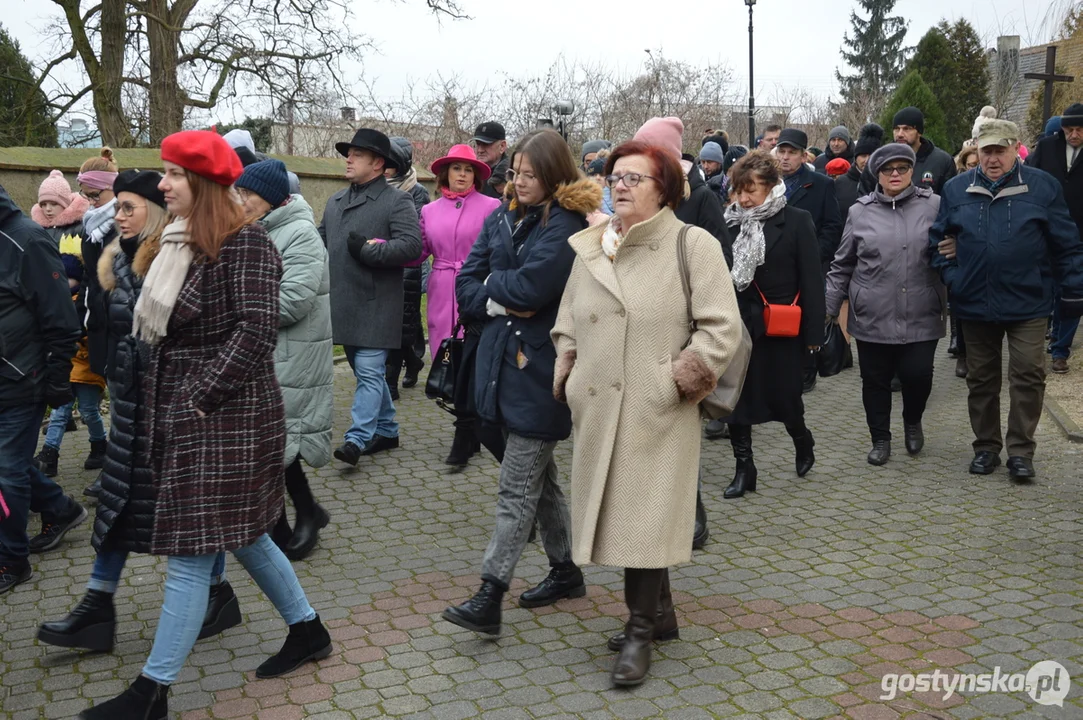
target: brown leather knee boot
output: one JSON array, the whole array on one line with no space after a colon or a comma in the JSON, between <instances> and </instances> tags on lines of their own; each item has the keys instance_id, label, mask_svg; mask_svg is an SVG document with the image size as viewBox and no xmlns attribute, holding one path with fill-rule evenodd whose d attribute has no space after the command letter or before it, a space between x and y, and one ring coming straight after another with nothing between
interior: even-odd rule
<instances>
[{"instance_id":1,"label":"brown leather knee boot","mask_svg":"<svg viewBox=\"0 0 1083 720\"><path fill-rule=\"evenodd\" d=\"M657 615L661 598L662 585L666 574L666 569L647 569L625 568L625 594L629 612L629 618L625 630L625 641L617 658L611 676L613 684L619 686L632 686L641 684L646 678L650 666L651 646L658 620Z\"/></svg>"}]
</instances>

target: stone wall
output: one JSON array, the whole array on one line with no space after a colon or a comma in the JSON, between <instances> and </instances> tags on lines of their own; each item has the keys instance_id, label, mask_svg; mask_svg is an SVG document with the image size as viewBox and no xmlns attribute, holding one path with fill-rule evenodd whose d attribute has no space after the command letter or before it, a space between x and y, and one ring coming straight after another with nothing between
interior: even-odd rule
<instances>
[{"instance_id":1,"label":"stone wall","mask_svg":"<svg viewBox=\"0 0 1083 720\"><path fill-rule=\"evenodd\" d=\"M28 214L37 197L38 187L52 169L61 169L73 190L77 192L76 177L79 168L86 159L98 155L94 150L79 149L0 148L0 185L6 189L16 203ZM270 156L283 161L288 169L296 173L300 179L302 193L315 211L317 224L321 219L327 200L346 185L343 175L345 161L340 158L315 158L284 156ZM161 169L160 155L158 149L118 149L113 152L120 169ZM420 180L431 191L435 187L433 175L421 167L416 167Z\"/></svg>"}]
</instances>

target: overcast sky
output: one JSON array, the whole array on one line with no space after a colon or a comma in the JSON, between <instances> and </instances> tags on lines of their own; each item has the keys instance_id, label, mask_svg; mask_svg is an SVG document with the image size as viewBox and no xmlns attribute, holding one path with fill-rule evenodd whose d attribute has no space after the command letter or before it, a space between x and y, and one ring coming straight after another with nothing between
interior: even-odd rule
<instances>
[{"instance_id":1,"label":"overcast sky","mask_svg":"<svg viewBox=\"0 0 1083 720\"><path fill-rule=\"evenodd\" d=\"M693 63L726 62L742 87L748 84L748 15L743 0L609 0L547 0L541 3L510 0L459 0L470 20L438 20L426 9L423 0L350 0L357 31L374 38L379 50L353 71L375 79L378 94L395 97L406 82L426 77L437 69L446 76L459 75L469 83L493 80L499 68L519 77L543 73L561 52L568 58L602 62L627 70L637 70L648 59L643 49L661 49L666 57ZM767 103L778 90L799 86L824 97L837 92L834 71L840 65L839 50L855 0L758 0L755 9L755 77L758 97ZM899 0L894 12L909 19L908 45L913 45L928 28L942 19L968 18L990 47L998 34L1020 34L1025 44L1045 41L1049 30L1041 25L1050 3L1042 0ZM56 5L39 0L0 0L5 9L0 21L21 42L24 52L36 61L42 51L41 28L59 13ZM219 119L228 121L229 112L222 112Z\"/></svg>"}]
</instances>

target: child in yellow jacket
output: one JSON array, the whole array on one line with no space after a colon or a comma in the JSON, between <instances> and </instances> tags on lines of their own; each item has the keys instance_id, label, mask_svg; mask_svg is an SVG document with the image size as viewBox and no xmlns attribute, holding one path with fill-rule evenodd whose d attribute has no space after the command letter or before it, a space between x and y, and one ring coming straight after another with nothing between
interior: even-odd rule
<instances>
[{"instance_id":1,"label":"child in yellow jacket","mask_svg":"<svg viewBox=\"0 0 1083 720\"><path fill-rule=\"evenodd\" d=\"M107 436L100 412L102 393L106 386L104 378L92 372L89 365L87 339L85 333L79 342L77 352L73 359L70 380L74 398L72 402L53 410L46 433L45 444L35 459L40 472L52 478L58 473L59 449L76 403L88 431L91 449L84 463L84 469L102 469L105 453ZM65 235L60 244L60 254L68 276L73 300L81 320L86 318L85 293L82 283L85 270L82 260L79 240L74 237Z\"/></svg>"}]
</instances>

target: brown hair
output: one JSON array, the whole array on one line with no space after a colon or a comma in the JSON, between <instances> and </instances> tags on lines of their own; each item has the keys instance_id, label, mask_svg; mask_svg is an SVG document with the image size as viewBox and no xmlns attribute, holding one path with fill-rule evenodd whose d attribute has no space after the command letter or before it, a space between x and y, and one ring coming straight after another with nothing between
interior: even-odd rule
<instances>
[{"instance_id":1,"label":"brown hair","mask_svg":"<svg viewBox=\"0 0 1083 720\"><path fill-rule=\"evenodd\" d=\"M81 166L79 172L81 173L95 171L118 172L118 167L114 159L114 155L112 149L108 147L102 147L99 156L87 159Z\"/></svg>"},{"instance_id":2,"label":"brown hair","mask_svg":"<svg viewBox=\"0 0 1083 720\"><path fill-rule=\"evenodd\" d=\"M763 183L769 187L773 187L779 182L780 174L778 163L768 151L762 150L753 150L738 160L731 168L729 172L730 180L730 193L734 194L759 182Z\"/></svg>"},{"instance_id":3,"label":"brown hair","mask_svg":"<svg viewBox=\"0 0 1083 720\"><path fill-rule=\"evenodd\" d=\"M963 147L955 159L956 167L958 172L962 173L967 171L967 160L969 156L978 154L978 149L976 145L972 145Z\"/></svg>"},{"instance_id":4,"label":"brown hair","mask_svg":"<svg viewBox=\"0 0 1083 720\"><path fill-rule=\"evenodd\" d=\"M449 188L449 172L451 165L456 163L448 163L442 167L437 175L437 191L441 188ZM475 167L474 169L473 180L474 189L480 192L483 188L483 182L480 174ZM434 196L441 197L438 191ZM464 162L462 164L469 164Z\"/></svg>"},{"instance_id":5,"label":"brown hair","mask_svg":"<svg viewBox=\"0 0 1083 720\"><path fill-rule=\"evenodd\" d=\"M674 210L683 198L685 176L680 165L670 152L657 146L640 141L632 140L617 146L607 159L605 171L606 176L611 175L616 163L621 158L637 155L641 155L647 158L653 167L651 172L662 192L662 204Z\"/></svg>"},{"instance_id":6,"label":"brown hair","mask_svg":"<svg viewBox=\"0 0 1083 720\"><path fill-rule=\"evenodd\" d=\"M529 158L535 176L543 188L545 205L542 216L542 225L546 225L554 194L560 185L568 185L580 180L580 173L570 148L566 141L554 130L546 128L530 132L519 141L511 153L511 166L514 167L516 155L523 154ZM520 216L525 215L525 207L518 207ZM511 196L515 198L514 183L508 183L512 187Z\"/></svg>"},{"instance_id":7,"label":"brown hair","mask_svg":"<svg viewBox=\"0 0 1083 720\"><path fill-rule=\"evenodd\" d=\"M187 218L187 229L190 237L189 242L204 256L211 261L215 261L226 241L248 223L243 207L236 200L230 188L209 180L190 171L184 170L192 193L192 206Z\"/></svg>"}]
</instances>

